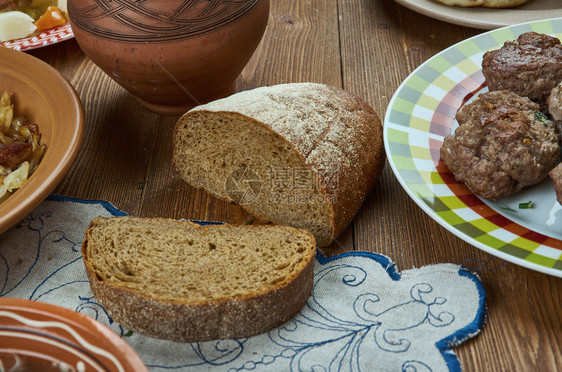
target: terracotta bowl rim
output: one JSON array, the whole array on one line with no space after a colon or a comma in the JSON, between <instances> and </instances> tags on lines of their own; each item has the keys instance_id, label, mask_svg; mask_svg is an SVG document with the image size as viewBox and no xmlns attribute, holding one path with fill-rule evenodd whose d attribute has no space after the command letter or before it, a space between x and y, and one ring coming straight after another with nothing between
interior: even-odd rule
<instances>
[{"instance_id":1,"label":"terracotta bowl rim","mask_svg":"<svg viewBox=\"0 0 562 372\"><path fill-rule=\"evenodd\" d=\"M72 365L77 360L88 362L112 371L132 371L147 372L148 370L141 358L127 342L111 329L93 318L72 309L40 301L5 297L0 299L0 332L6 332L7 336L0 339L0 352L6 351L10 354L16 353L23 356L32 355L44 360L48 358L57 362ZM50 353L53 349L60 351L54 354ZM71 354L73 361L68 359Z\"/></svg>"},{"instance_id":2,"label":"terracotta bowl rim","mask_svg":"<svg viewBox=\"0 0 562 372\"><path fill-rule=\"evenodd\" d=\"M78 155L84 136L84 115L81 101L73 86L51 65L33 56L20 51L0 47L0 94L6 90L12 93L16 114L22 114L38 125L46 151L38 167L25 184L0 204L0 234L21 220L47 197L63 179ZM37 117L39 112L44 117ZM33 99L25 96L32 95Z\"/></svg>"}]
</instances>

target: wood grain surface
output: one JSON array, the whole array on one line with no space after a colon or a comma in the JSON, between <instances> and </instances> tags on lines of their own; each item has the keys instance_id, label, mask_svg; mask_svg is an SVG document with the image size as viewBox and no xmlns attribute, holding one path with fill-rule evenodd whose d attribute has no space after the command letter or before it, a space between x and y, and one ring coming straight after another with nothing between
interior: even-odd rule
<instances>
[{"instance_id":1,"label":"wood grain surface","mask_svg":"<svg viewBox=\"0 0 562 372\"><path fill-rule=\"evenodd\" d=\"M431 219L411 200L388 166L351 225L326 252L330 255L355 249L387 254L402 269L446 262L460 264L477 272L483 281L487 294L488 321L481 334L455 349L465 371L555 371L562 368L562 280L514 265L489 255L454 236ZM389 0L272 0L269 24L261 44L237 81L237 91L281 83L310 81L339 86L364 98L382 119L392 96L402 81L417 67L429 58L447 47L484 31L445 23L420 15ZM85 140L77 160L55 192L74 197L106 200L128 213L139 216L156 216L244 223L253 219L236 205L229 205L185 184L174 171L171 162L171 132L178 117L160 115L147 111L126 91L111 80L83 54L75 40L71 40L29 52L58 69L75 87L83 103L86 119Z\"/></svg>"}]
</instances>

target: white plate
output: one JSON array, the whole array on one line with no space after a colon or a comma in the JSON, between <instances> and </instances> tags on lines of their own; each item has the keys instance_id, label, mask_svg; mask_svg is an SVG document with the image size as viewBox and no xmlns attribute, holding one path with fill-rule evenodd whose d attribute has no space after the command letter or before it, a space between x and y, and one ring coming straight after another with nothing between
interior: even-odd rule
<instances>
[{"instance_id":1,"label":"white plate","mask_svg":"<svg viewBox=\"0 0 562 372\"><path fill-rule=\"evenodd\" d=\"M74 36L69 23L53 28L32 36L20 39L13 40L0 43L1 46L22 51L34 49L50 45L73 38Z\"/></svg>"},{"instance_id":2,"label":"white plate","mask_svg":"<svg viewBox=\"0 0 562 372\"><path fill-rule=\"evenodd\" d=\"M445 50L428 60L412 73L399 87L389 104L385 117L384 135L385 147L390 164L400 183L418 205L440 224L465 241L489 253L525 267L553 275L562 277L562 208L556 201L554 190L549 179L538 185L496 202L484 201L473 194L464 184L457 182L440 160L439 150L445 137L455 128L455 114L462 105L476 95L486 90L481 68L482 57L485 51L499 48L505 41L516 39L519 34L530 31L549 34L562 38L562 18L515 25L487 32L461 42ZM519 209L519 203L533 201L533 209Z\"/></svg>"},{"instance_id":3,"label":"white plate","mask_svg":"<svg viewBox=\"0 0 562 372\"><path fill-rule=\"evenodd\" d=\"M465 8L445 5L434 0L394 0L398 3L412 10L424 15L447 22L464 26L488 30L511 25L538 20L549 19L555 17L562 17L562 0L530 0L526 3L520 6L512 8L505 8L499 9L479 7Z\"/></svg>"}]
</instances>

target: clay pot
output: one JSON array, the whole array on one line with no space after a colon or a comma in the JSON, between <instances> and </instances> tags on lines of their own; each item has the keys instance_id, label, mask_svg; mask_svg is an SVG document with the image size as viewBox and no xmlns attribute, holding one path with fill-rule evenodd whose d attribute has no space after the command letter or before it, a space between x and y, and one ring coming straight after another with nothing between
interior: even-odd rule
<instances>
[{"instance_id":1,"label":"clay pot","mask_svg":"<svg viewBox=\"0 0 562 372\"><path fill-rule=\"evenodd\" d=\"M79 46L91 60L113 79L132 94L146 107L155 112L174 115L182 114L194 106L232 94L235 87L235 81L258 46L266 27L269 14L269 0L187 0L183 1L155 0L135 2L103 0L68 0L67 5L72 29Z\"/></svg>"}]
</instances>

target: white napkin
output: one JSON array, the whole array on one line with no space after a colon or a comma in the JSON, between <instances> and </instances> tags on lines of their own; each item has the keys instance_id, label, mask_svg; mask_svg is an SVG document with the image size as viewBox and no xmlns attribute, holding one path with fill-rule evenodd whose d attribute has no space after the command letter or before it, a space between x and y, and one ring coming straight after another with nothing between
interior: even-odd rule
<instances>
[{"instance_id":1,"label":"white napkin","mask_svg":"<svg viewBox=\"0 0 562 372\"><path fill-rule=\"evenodd\" d=\"M17 225L0 235L0 296L32 299L70 308L92 317L109 327L128 342L152 371L388 371L426 371L461 370L461 365L451 348L479 333L485 321L485 290L476 275L454 264L438 264L399 272L388 257L366 252L351 252L328 258L319 253L316 261L314 293L300 313L292 320L269 332L249 338L186 344L154 339L125 329L108 317L106 311L97 302L90 289L81 258L80 245L89 222L97 215L107 216L124 214L106 202L78 200L56 195L52 195Z\"/></svg>"}]
</instances>

